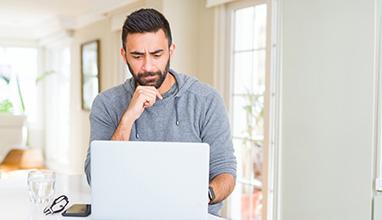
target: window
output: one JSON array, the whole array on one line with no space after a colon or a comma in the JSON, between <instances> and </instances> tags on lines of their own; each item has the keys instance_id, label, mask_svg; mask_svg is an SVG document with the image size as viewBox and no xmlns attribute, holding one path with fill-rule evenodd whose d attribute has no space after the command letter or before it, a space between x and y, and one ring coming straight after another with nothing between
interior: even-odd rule
<instances>
[{"instance_id":1,"label":"window","mask_svg":"<svg viewBox=\"0 0 382 220\"><path fill-rule=\"evenodd\" d=\"M37 119L37 89L36 85L37 73L37 48L13 47L0 47L0 103L4 104L5 100L12 104L13 114L21 114L25 113L28 117L28 122L35 122Z\"/></svg>"},{"instance_id":2,"label":"window","mask_svg":"<svg viewBox=\"0 0 382 220\"><path fill-rule=\"evenodd\" d=\"M262 219L263 195L263 162L264 128L264 99L266 87L265 78L266 74L267 32L267 5L263 2L256 1L251 4L232 4L229 10L229 31L231 34L231 48L229 53L231 86L230 97L230 111L233 129L232 128L234 146L237 159L237 181L235 190L231 196L230 201L230 209L228 218L233 219L251 219L258 220Z\"/></svg>"}]
</instances>

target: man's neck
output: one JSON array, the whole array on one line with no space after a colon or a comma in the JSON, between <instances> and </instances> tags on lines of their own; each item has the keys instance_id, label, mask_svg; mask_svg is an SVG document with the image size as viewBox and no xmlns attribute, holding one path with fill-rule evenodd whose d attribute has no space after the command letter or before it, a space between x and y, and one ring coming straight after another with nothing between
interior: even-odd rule
<instances>
[{"instance_id":1,"label":"man's neck","mask_svg":"<svg viewBox=\"0 0 382 220\"><path fill-rule=\"evenodd\" d=\"M176 80L174 76L169 72L166 75L166 77L161 86L161 87L158 88L159 93L162 94L163 94L170 90L173 85L175 84Z\"/></svg>"}]
</instances>

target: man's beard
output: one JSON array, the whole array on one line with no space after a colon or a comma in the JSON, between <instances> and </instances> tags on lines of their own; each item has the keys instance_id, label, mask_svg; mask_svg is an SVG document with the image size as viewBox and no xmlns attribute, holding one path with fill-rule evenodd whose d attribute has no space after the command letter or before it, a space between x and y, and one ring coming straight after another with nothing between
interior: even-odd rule
<instances>
[{"instance_id":1,"label":"man's beard","mask_svg":"<svg viewBox=\"0 0 382 220\"><path fill-rule=\"evenodd\" d=\"M170 58L169 58L164 71L163 72L159 70L160 71L154 72L141 72L136 74L133 72L131 67L127 61L127 64L128 68L134 79L139 85L144 86L153 86L157 89L160 88L164 81L166 77L169 70L170 62ZM149 76L155 76L155 78L153 79L147 80L144 78Z\"/></svg>"}]
</instances>

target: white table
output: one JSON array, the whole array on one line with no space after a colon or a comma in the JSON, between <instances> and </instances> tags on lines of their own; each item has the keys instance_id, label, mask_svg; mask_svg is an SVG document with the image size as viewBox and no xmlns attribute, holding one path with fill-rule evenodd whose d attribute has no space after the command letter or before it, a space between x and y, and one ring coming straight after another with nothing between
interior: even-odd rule
<instances>
[{"instance_id":1,"label":"white table","mask_svg":"<svg viewBox=\"0 0 382 220\"><path fill-rule=\"evenodd\" d=\"M69 220L91 220L91 215L85 218L81 217L64 217L59 213L52 215L45 216L42 211L44 207L42 206L33 205L29 200L27 185L27 171L17 171L0 176L0 219L24 220L58 220L62 219ZM63 194L69 198L69 203L66 208L75 203L90 203L91 199L89 186L88 186L84 177L80 175L66 175L58 174L56 178L55 198ZM208 220L221 220L223 219L212 215L209 215Z\"/></svg>"}]
</instances>

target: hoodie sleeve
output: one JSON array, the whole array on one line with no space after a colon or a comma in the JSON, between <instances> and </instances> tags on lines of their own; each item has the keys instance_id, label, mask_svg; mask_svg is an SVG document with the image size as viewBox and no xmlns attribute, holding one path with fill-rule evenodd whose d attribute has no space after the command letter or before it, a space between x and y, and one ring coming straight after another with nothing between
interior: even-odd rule
<instances>
[{"instance_id":1,"label":"hoodie sleeve","mask_svg":"<svg viewBox=\"0 0 382 220\"><path fill-rule=\"evenodd\" d=\"M218 92L213 92L207 96L207 100L205 108L205 113L204 118L202 122L201 135L202 141L210 145L210 171L209 176L210 180L216 176L222 173L226 173L230 174L236 178L236 158L234 152L230 129L229 121L225 109L222 98L216 93Z\"/></svg>"},{"instance_id":2,"label":"hoodie sleeve","mask_svg":"<svg viewBox=\"0 0 382 220\"><path fill-rule=\"evenodd\" d=\"M88 183L91 185L91 149L90 145L93 140L110 140L114 132L116 127L110 115L102 93L95 98L95 99L92 105L91 112L89 117L90 123L90 136L89 145L86 158L84 167Z\"/></svg>"}]
</instances>

